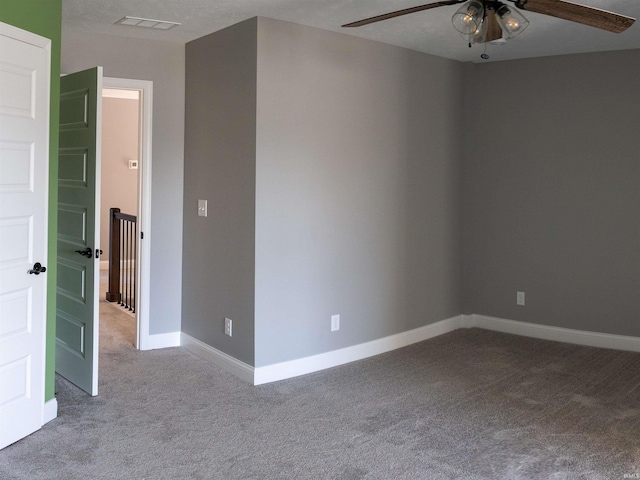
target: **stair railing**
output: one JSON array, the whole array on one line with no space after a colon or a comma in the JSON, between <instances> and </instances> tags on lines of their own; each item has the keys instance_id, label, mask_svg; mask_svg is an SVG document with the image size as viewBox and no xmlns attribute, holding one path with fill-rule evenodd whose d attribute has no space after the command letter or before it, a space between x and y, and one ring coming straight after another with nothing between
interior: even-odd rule
<instances>
[{"instance_id":1,"label":"stair railing","mask_svg":"<svg viewBox=\"0 0 640 480\"><path fill-rule=\"evenodd\" d=\"M134 314L136 310L136 282L137 274L136 263L137 241L137 216L121 213L120 208L110 208L110 217L109 262L109 286L105 299L110 302L116 302Z\"/></svg>"}]
</instances>

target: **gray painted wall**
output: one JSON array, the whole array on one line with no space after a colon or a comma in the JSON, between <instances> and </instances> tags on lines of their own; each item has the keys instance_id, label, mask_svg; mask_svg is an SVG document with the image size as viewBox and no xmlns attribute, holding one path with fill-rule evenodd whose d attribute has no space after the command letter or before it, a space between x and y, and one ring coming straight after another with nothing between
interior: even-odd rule
<instances>
[{"instance_id":1,"label":"gray painted wall","mask_svg":"<svg viewBox=\"0 0 640 480\"><path fill-rule=\"evenodd\" d=\"M461 177L457 123L461 106L462 68L461 64L390 46L279 21L259 17L187 44L187 75L184 236L183 332L257 367L338 349L412 329L461 313ZM197 198L209 199L209 218L197 218ZM223 317L234 319L234 337L223 336ZM330 333L330 315L341 314L342 330Z\"/></svg>"},{"instance_id":2,"label":"gray painted wall","mask_svg":"<svg viewBox=\"0 0 640 480\"><path fill-rule=\"evenodd\" d=\"M182 313L182 331L250 365L254 364L254 287L256 108L256 19L252 19L186 44L186 125L183 266L184 274ZM208 200L208 214L206 218L197 216L198 199ZM224 317L233 319L233 338L224 334Z\"/></svg>"},{"instance_id":3,"label":"gray painted wall","mask_svg":"<svg viewBox=\"0 0 640 480\"><path fill-rule=\"evenodd\" d=\"M597 332L640 336L640 160L637 143L640 126L640 50L494 63L469 67L466 72L466 97L464 175L464 311L536 323ZM526 306L516 307L516 290L526 291Z\"/></svg>"},{"instance_id":4,"label":"gray painted wall","mask_svg":"<svg viewBox=\"0 0 640 480\"><path fill-rule=\"evenodd\" d=\"M347 347L408 330L458 315L461 311L460 247L461 210L459 133L457 127L461 105L462 71L459 63L379 43L266 18L258 18L258 69L256 187L256 274L255 315L257 367ZM330 315L341 314L341 330L330 332Z\"/></svg>"},{"instance_id":5,"label":"gray painted wall","mask_svg":"<svg viewBox=\"0 0 640 480\"><path fill-rule=\"evenodd\" d=\"M184 135L184 45L159 41L96 35L63 29L61 69L62 73L70 73L99 65L104 67L104 76L148 80L154 81L153 116L153 144L151 232L145 232L145 240L150 241L151 269L150 300L150 334L156 334L180 331L182 276L182 226Z\"/></svg>"}]
</instances>

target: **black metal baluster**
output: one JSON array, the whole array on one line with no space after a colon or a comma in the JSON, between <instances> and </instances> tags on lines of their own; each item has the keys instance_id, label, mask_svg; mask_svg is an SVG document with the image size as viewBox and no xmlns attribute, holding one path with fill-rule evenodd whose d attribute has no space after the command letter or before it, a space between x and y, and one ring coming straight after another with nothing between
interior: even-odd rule
<instances>
[{"instance_id":1,"label":"black metal baluster","mask_svg":"<svg viewBox=\"0 0 640 480\"><path fill-rule=\"evenodd\" d=\"M136 311L136 297L137 275L137 222L133 224L134 233L133 238L134 263L133 274L133 296L132 305L133 309L132 310L134 314Z\"/></svg>"},{"instance_id":2,"label":"black metal baluster","mask_svg":"<svg viewBox=\"0 0 640 480\"><path fill-rule=\"evenodd\" d=\"M132 311L131 302L132 304L132 295L131 297L132 289L132 283L131 272L132 268L131 264L132 258L132 232L133 224L130 220L128 223L128 242L129 254L128 259L129 263L128 274L128 307L129 311Z\"/></svg>"},{"instance_id":3,"label":"black metal baluster","mask_svg":"<svg viewBox=\"0 0 640 480\"><path fill-rule=\"evenodd\" d=\"M125 242L124 240L126 233L124 230L124 224L123 220L120 220L121 230L122 232L120 240L121 246L121 256L120 260L121 264L120 273L119 288L121 295L120 305L124 307L125 301L123 293L124 289L124 278L126 265L125 262L126 257Z\"/></svg>"},{"instance_id":4,"label":"black metal baluster","mask_svg":"<svg viewBox=\"0 0 640 480\"><path fill-rule=\"evenodd\" d=\"M124 307L128 309L129 303L129 275L128 271L130 267L130 252L129 245L130 227L130 223L128 220L126 223L126 237L125 242L127 267L127 271L125 275L125 291L126 301Z\"/></svg>"}]
</instances>

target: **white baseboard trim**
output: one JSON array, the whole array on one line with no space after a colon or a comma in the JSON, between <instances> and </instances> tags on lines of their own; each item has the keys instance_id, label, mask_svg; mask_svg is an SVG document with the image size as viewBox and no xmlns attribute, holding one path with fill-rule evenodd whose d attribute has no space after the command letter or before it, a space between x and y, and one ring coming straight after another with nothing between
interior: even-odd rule
<instances>
[{"instance_id":1,"label":"white baseboard trim","mask_svg":"<svg viewBox=\"0 0 640 480\"><path fill-rule=\"evenodd\" d=\"M475 323L474 316L473 314L469 315L463 315L465 314L461 315L462 319L461 321L462 327L463 328L469 328L476 327Z\"/></svg>"},{"instance_id":2,"label":"white baseboard trim","mask_svg":"<svg viewBox=\"0 0 640 480\"><path fill-rule=\"evenodd\" d=\"M180 344L196 355L217 365L245 381L254 385L265 384L319 371L384 353L416 343L462 328L478 328L541 339L595 347L640 352L640 337L634 337L577 330L529 323L475 314L470 315L460 315L415 329L361 344L325 353L255 368L184 333L180 334Z\"/></svg>"},{"instance_id":3,"label":"white baseboard trim","mask_svg":"<svg viewBox=\"0 0 640 480\"><path fill-rule=\"evenodd\" d=\"M147 335L146 338L141 338L140 350L149 350L173 347L177 347L181 345L181 332L170 332L170 333Z\"/></svg>"},{"instance_id":4,"label":"white baseboard trim","mask_svg":"<svg viewBox=\"0 0 640 480\"><path fill-rule=\"evenodd\" d=\"M210 346L187 334L181 332L181 339L180 344L193 354L203 359L215 364L230 373L251 384L254 384L254 368L247 364L215 348Z\"/></svg>"},{"instance_id":5,"label":"white baseboard trim","mask_svg":"<svg viewBox=\"0 0 640 480\"><path fill-rule=\"evenodd\" d=\"M489 330L535 338L594 347L640 352L640 338L636 337L577 330L529 323L474 314L467 317L465 326L482 328Z\"/></svg>"},{"instance_id":6,"label":"white baseboard trim","mask_svg":"<svg viewBox=\"0 0 640 480\"><path fill-rule=\"evenodd\" d=\"M58 407L57 400L58 399L54 398L45 402L44 406L43 425L57 418L57 413Z\"/></svg>"},{"instance_id":7,"label":"white baseboard trim","mask_svg":"<svg viewBox=\"0 0 640 480\"><path fill-rule=\"evenodd\" d=\"M463 316L460 315L415 329L350 347L298 359L255 368L255 372L253 381L254 385L258 385L277 381L319 371L384 353L444 334L463 327Z\"/></svg>"}]
</instances>

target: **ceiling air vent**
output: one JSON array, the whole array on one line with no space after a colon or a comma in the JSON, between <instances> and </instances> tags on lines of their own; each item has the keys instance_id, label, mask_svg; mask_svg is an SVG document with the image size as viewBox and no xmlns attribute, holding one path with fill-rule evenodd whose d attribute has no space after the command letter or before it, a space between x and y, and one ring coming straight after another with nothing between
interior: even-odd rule
<instances>
[{"instance_id":1,"label":"ceiling air vent","mask_svg":"<svg viewBox=\"0 0 640 480\"><path fill-rule=\"evenodd\" d=\"M114 23L117 24L140 27L156 29L161 30L168 30L176 26L182 25L180 24L182 23L166 21L150 19L126 16Z\"/></svg>"}]
</instances>

